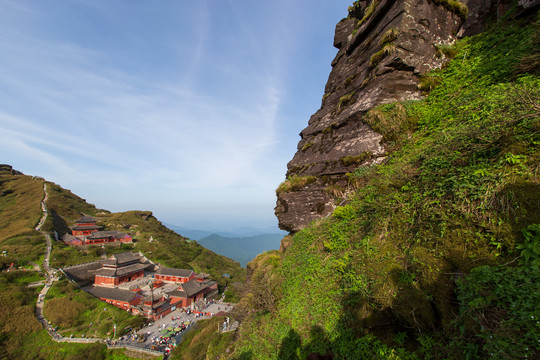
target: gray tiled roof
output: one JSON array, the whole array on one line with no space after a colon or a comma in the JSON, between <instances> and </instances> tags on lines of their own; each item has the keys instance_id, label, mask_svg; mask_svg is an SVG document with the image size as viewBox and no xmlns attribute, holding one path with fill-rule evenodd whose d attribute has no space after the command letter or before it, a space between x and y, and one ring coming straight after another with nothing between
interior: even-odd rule
<instances>
[{"instance_id":1,"label":"gray tiled roof","mask_svg":"<svg viewBox=\"0 0 540 360\"><path fill-rule=\"evenodd\" d=\"M142 258L140 254L134 254L130 251L126 252L125 252L112 255L109 259L105 260L105 263L109 265L114 265L119 266L123 264L138 261Z\"/></svg>"},{"instance_id":2,"label":"gray tiled roof","mask_svg":"<svg viewBox=\"0 0 540 360\"><path fill-rule=\"evenodd\" d=\"M137 272L145 269L146 265L136 263L138 264L133 264L116 268L103 268L99 270L95 273L97 275L113 277L128 275L128 274Z\"/></svg>"},{"instance_id":3,"label":"gray tiled roof","mask_svg":"<svg viewBox=\"0 0 540 360\"><path fill-rule=\"evenodd\" d=\"M72 227L72 230L98 230L102 228L101 226L95 225L79 226L75 225L77 226Z\"/></svg>"},{"instance_id":4,"label":"gray tiled roof","mask_svg":"<svg viewBox=\"0 0 540 360\"><path fill-rule=\"evenodd\" d=\"M90 216L83 216L75 222L80 223L96 223L97 221L98 220Z\"/></svg>"},{"instance_id":5,"label":"gray tiled roof","mask_svg":"<svg viewBox=\"0 0 540 360\"><path fill-rule=\"evenodd\" d=\"M188 298L193 296L203 291L207 288L216 284L216 281L210 281L202 282L195 280L191 280L187 282L182 284L177 290L167 293L171 296L179 297L184 298Z\"/></svg>"},{"instance_id":6,"label":"gray tiled roof","mask_svg":"<svg viewBox=\"0 0 540 360\"><path fill-rule=\"evenodd\" d=\"M85 283L89 282L94 283L95 273L102 267L103 261L95 262L73 266L62 269L70 278L79 283Z\"/></svg>"},{"instance_id":7,"label":"gray tiled roof","mask_svg":"<svg viewBox=\"0 0 540 360\"><path fill-rule=\"evenodd\" d=\"M172 291L167 294L170 296L181 298L188 298L188 296L186 292L180 289L179 289Z\"/></svg>"},{"instance_id":8,"label":"gray tiled roof","mask_svg":"<svg viewBox=\"0 0 540 360\"><path fill-rule=\"evenodd\" d=\"M190 277L193 273L193 270L177 269L173 268L169 268L160 266L158 270L157 269L156 274L168 276L186 277L186 278Z\"/></svg>"},{"instance_id":9,"label":"gray tiled roof","mask_svg":"<svg viewBox=\"0 0 540 360\"><path fill-rule=\"evenodd\" d=\"M98 239L105 238L109 237L120 238L124 237L126 234L121 232L115 231L96 231L87 237L87 239Z\"/></svg>"},{"instance_id":10,"label":"gray tiled roof","mask_svg":"<svg viewBox=\"0 0 540 360\"><path fill-rule=\"evenodd\" d=\"M134 292L127 290L119 290L121 289L103 287L95 286L88 292L91 294L99 298L103 298L112 300L128 302L132 300L136 297L141 295Z\"/></svg>"},{"instance_id":11,"label":"gray tiled roof","mask_svg":"<svg viewBox=\"0 0 540 360\"><path fill-rule=\"evenodd\" d=\"M61 237L62 241L67 242L71 241L77 238L72 235L68 233L67 233L65 234Z\"/></svg>"}]
</instances>

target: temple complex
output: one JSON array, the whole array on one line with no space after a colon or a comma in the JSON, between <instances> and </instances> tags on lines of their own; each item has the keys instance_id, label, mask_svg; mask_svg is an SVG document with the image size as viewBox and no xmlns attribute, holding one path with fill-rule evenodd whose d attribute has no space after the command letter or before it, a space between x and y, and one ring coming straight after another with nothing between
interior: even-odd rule
<instances>
[{"instance_id":1,"label":"temple complex","mask_svg":"<svg viewBox=\"0 0 540 360\"><path fill-rule=\"evenodd\" d=\"M67 267L62 270L70 280L77 282L84 290L103 301L134 314L139 314L154 320L161 318L177 308L188 307L192 310L196 310L196 304L204 304L209 300L215 299L218 294L218 287L217 282L209 279L207 274L197 274L192 270L170 268L154 264L141 253L124 252L115 254L108 258L84 264Z\"/></svg>"}]
</instances>

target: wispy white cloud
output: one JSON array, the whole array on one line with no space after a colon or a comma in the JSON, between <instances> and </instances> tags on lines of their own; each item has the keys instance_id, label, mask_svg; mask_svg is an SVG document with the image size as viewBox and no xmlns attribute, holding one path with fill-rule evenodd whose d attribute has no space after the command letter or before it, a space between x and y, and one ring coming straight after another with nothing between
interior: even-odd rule
<instances>
[{"instance_id":1,"label":"wispy white cloud","mask_svg":"<svg viewBox=\"0 0 540 360\"><path fill-rule=\"evenodd\" d=\"M295 28L303 24L300 15L308 2L278 1L274 3L229 0L216 2L204 0L191 4L186 2L140 3L77 0L54 2L54 6L26 1L0 0L4 12L0 16L0 65L3 71L0 81L0 133L8 140L0 142L0 162L10 163L14 159L29 166L29 170L57 181L64 186L86 191L86 197L104 200L104 206L123 208L120 202L144 208L152 204L169 212L191 206L221 207L248 206L271 209L274 204L274 189L282 178L287 158L283 159L283 135L276 131L284 128L281 111L284 101L291 95L286 87L294 54L299 45ZM56 21L61 15L64 22L59 29ZM88 22L90 18L99 22L104 28ZM308 119L297 119L302 125ZM56 8L64 12L57 16Z\"/></svg>"},{"instance_id":2,"label":"wispy white cloud","mask_svg":"<svg viewBox=\"0 0 540 360\"><path fill-rule=\"evenodd\" d=\"M0 117L0 129L13 140L3 145L2 153L9 157L11 151L19 151L28 158L38 158L47 164L50 173L58 172L75 183L91 181L137 186L140 182L157 184L164 183L169 190L190 189L200 191L211 188L223 190L249 182L253 186L266 181L266 174L253 170L268 154L269 148L277 142L274 127L276 113L280 101L279 92L268 77L250 79L258 92L243 93L231 83L231 91L237 92L243 103L230 103L230 94L213 93L210 86L200 87L197 93L183 83L142 83L135 74L126 73L120 68L107 66L106 54L74 44L35 38L30 34L12 32L1 41L0 48L12 56L0 61L4 68L8 68L7 76L0 80L0 88L7 93L17 94L15 101L26 102L24 107L0 101L4 110ZM205 52L204 40L189 62L194 77L198 71L197 65ZM242 67L229 69L233 77L243 78ZM205 25L201 25L199 36L203 41L206 35ZM93 175L104 171L112 176L97 178Z\"/></svg>"}]
</instances>

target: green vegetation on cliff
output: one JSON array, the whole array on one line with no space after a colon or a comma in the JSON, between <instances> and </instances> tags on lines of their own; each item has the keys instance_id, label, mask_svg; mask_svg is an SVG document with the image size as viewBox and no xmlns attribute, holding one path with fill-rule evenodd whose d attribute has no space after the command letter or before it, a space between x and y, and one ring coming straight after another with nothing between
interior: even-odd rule
<instances>
[{"instance_id":1,"label":"green vegetation on cliff","mask_svg":"<svg viewBox=\"0 0 540 360\"><path fill-rule=\"evenodd\" d=\"M539 49L539 23L519 23L508 21L474 38L467 38L456 44L456 58L443 69L432 73L439 83L425 100L379 106L366 116L365 121L384 136L389 152L387 161L381 165L359 168L349 178L358 189L347 205L336 208L332 217L317 222L294 236L283 251L261 255L251 263L250 292L244 300L253 311L244 321L231 359L304 359L312 352L331 354L337 359L432 359L533 358L539 355L540 273L537 260L540 255L540 195L539 167L540 161L540 81L537 68L524 65Z\"/></svg>"}]
</instances>

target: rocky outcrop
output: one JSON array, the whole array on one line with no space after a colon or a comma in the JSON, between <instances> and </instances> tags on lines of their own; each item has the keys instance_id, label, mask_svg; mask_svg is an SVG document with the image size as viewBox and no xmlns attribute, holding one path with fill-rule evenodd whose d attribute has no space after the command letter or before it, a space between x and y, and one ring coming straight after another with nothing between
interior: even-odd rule
<instances>
[{"instance_id":1,"label":"rocky outcrop","mask_svg":"<svg viewBox=\"0 0 540 360\"><path fill-rule=\"evenodd\" d=\"M385 149L381 136L362 120L368 111L378 105L398 101L421 99L422 93L418 87L419 77L428 71L441 66L446 60L438 50L438 46L453 43L465 17L466 7L452 8L444 1L408 0L398 1L386 0L356 1L348 16L336 25L334 45L339 50L332 64L332 70L326 85L321 107L310 119L308 125L301 133L297 152L288 164L287 179L278 189L276 212L280 228L292 232L300 230L316 219L329 215L351 190L346 174L361 166L366 166L384 161ZM478 8L485 8L483 0L470 0L478 2ZM470 27L471 32L478 31Z\"/></svg>"},{"instance_id":2,"label":"rocky outcrop","mask_svg":"<svg viewBox=\"0 0 540 360\"><path fill-rule=\"evenodd\" d=\"M23 175L23 173L14 169L13 168L11 165L4 164L0 164L0 173L8 173L12 175Z\"/></svg>"}]
</instances>

